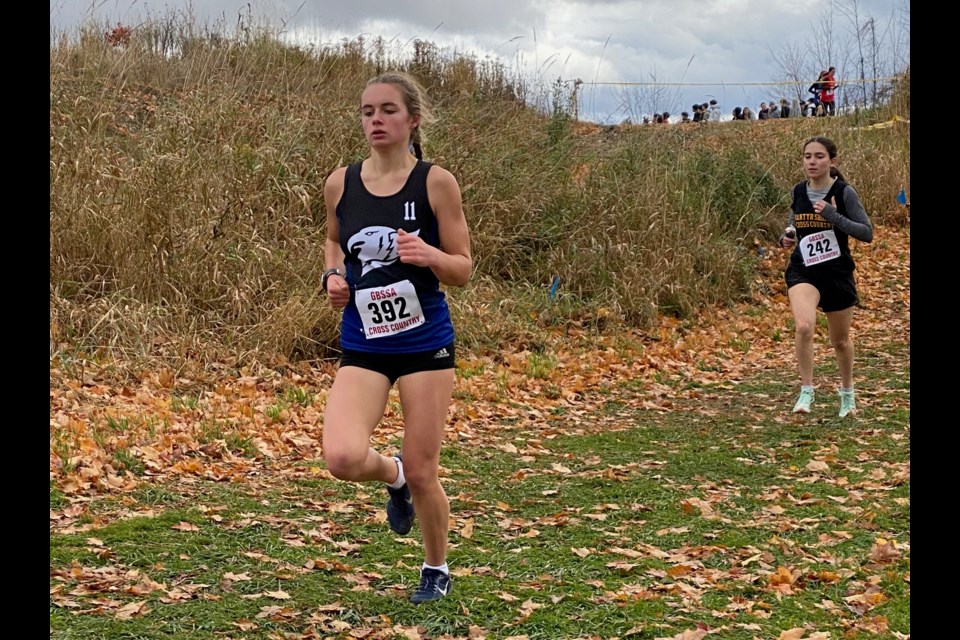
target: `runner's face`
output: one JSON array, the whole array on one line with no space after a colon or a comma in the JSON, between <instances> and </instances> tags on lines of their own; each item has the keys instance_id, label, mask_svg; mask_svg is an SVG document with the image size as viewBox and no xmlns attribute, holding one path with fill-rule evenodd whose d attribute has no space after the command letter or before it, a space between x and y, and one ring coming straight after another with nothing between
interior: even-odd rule
<instances>
[{"instance_id":1,"label":"runner's face","mask_svg":"<svg viewBox=\"0 0 960 640\"><path fill-rule=\"evenodd\" d=\"M811 179L817 179L829 176L829 172L832 161L826 148L820 142L811 142L804 148L803 157L803 164L806 175Z\"/></svg>"},{"instance_id":2,"label":"runner's face","mask_svg":"<svg viewBox=\"0 0 960 640\"><path fill-rule=\"evenodd\" d=\"M372 147L382 148L397 145L406 147L410 139L411 133L420 116L413 116L408 112L399 89L391 84L379 83L370 85L363 91L361 103L361 112L364 135Z\"/></svg>"}]
</instances>

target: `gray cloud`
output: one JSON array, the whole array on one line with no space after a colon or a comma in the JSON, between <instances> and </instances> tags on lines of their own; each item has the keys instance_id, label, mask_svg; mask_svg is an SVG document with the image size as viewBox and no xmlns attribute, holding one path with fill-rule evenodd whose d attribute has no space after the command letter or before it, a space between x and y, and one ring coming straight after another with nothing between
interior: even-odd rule
<instances>
[{"instance_id":1,"label":"gray cloud","mask_svg":"<svg viewBox=\"0 0 960 640\"><path fill-rule=\"evenodd\" d=\"M166 0L157 4L132 0L50 0L51 29L68 29L87 19L110 23L135 24L146 16L162 16L173 10L191 14L202 24L234 25L241 18L277 26L283 25L284 37L321 45L362 36L381 36L399 49L416 39L432 41L444 50L494 59L546 86L556 79L580 79L588 83L667 82L675 84L669 91L661 91L668 103L656 107L677 114L694 103L716 96L727 114L735 105L755 105L785 92L785 87L755 85L781 79L770 52L781 52L788 43L824 52L826 45L817 39L819 20L831 6L858 7L862 24L870 16L876 17L878 32L891 44L897 35L909 58L909 0L445 0L366 0L362 2L319 0ZM591 102L581 114L596 120L615 121L634 114L624 107L624 95L652 93L652 88L641 86L628 89L609 84L588 84L581 95ZM843 40L849 41L852 26L848 15L834 10L834 47ZM841 77L859 77L851 56L836 61Z\"/></svg>"}]
</instances>

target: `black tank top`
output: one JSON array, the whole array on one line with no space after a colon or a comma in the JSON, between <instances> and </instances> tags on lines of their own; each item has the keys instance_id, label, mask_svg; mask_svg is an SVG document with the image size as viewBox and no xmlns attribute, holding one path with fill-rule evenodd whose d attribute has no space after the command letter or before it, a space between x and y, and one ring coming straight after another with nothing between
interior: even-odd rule
<instances>
[{"instance_id":1,"label":"black tank top","mask_svg":"<svg viewBox=\"0 0 960 640\"><path fill-rule=\"evenodd\" d=\"M348 165L345 176L343 194L336 208L340 231L339 241L345 257L346 277L351 290L351 300L344 311L340 345L349 349L389 353L402 353L424 351L445 346L453 341L454 333L444 293L440 290L438 278L430 268L401 263L397 254L396 237L398 229L420 236L427 244L440 248L438 223L428 199L427 176L433 164L418 160L402 188L393 195L379 196L369 193L361 179L361 164ZM413 284L422 309L425 322L415 328L392 335L380 337L365 331L356 304L356 291L385 286L406 280Z\"/></svg>"},{"instance_id":2,"label":"black tank top","mask_svg":"<svg viewBox=\"0 0 960 640\"><path fill-rule=\"evenodd\" d=\"M821 216L814 212L813 205L809 198L806 180L794 186L792 208L794 215L794 223L797 233L797 246L791 255L790 261L793 268L811 270L818 272L827 272L833 270L844 272L851 272L856 268L849 247L848 235ZM799 241L806 236L832 229L836 236L840 254L837 258L818 265L808 266L804 264ZM837 210L841 215L846 216L846 209L843 196L847 183L838 177L823 199L829 202L835 197Z\"/></svg>"},{"instance_id":3,"label":"black tank top","mask_svg":"<svg viewBox=\"0 0 960 640\"><path fill-rule=\"evenodd\" d=\"M345 256L345 264L348 274L348 280L358 288L384 285L398 280L409 279L421 290L427 291L439 288L439 281L431 269L402 263L398 260L395 241L396 231L401 228L409 233L417 234L431 246L439 247L439 236L437 222L428 199L426 179L432 164L419 159L404 185L397 193L386 196L375 196L368 191L360 178L360 163L348 166L345 177L343 194L336 210L340 231L340 244Z\"/></svg>"}]
</instances>

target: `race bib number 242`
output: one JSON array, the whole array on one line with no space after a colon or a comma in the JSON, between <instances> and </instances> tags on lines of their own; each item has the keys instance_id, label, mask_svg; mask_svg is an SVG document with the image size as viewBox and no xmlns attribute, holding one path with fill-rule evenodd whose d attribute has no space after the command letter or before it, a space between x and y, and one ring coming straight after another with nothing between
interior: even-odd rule
<instances>
[{"instance_id":1,"label":"race bib number 242","mask_svg":"<svg viewBox=\"0 0 960 640\"><path fill-rule=\"evenodd\" d=\"M840 256L840 250L834 230L827 230L822 232L812 233L802 238L799 242L799 248L805 265L810 266L828 261L836 258Z\"/></svg>"}]
</instances>

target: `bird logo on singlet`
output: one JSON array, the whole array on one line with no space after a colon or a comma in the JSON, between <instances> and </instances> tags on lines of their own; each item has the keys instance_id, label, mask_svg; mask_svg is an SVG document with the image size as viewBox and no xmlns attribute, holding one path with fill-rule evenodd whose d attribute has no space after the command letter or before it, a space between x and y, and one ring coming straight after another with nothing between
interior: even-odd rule
<instances>
[{"instance_id":1,"label":"bird logo on singlet","mask_svg":"<svg viewBox=\"0 0 960 640\"><path fill-rule=\"evenodd\" d=\"M397 230L389 227L379 226L371 226L363 229L352 236L348 241L347 245L351 255L355 255L360 261L362 268L361 276L365 276L370 271L393 263L398 260L397 246L396 242ZM420 230L418 229L410 234L419 236Z\"/></svg>"}]
</instances>

